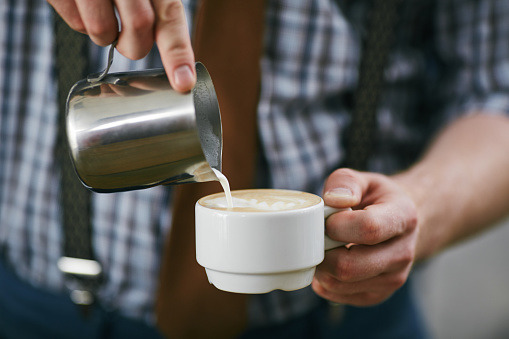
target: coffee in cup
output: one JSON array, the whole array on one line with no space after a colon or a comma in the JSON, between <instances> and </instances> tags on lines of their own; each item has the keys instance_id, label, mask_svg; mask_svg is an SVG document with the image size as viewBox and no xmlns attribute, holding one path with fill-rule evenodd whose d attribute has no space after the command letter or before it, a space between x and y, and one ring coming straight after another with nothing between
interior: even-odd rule
<instances>
[{"instance_id":1,"label":"coffee in cup","mask_svg":"<svg viewBox=\"0 0 509 339\"><path fill-rule=\"evenodd\" d=\"M227 195L222 193L213 194L200 199L198 203L208 208L220 210L228 210L236 212L256 212L279 211L301 209L315 205L320 203L321 198L313 194L297 191L274 189L251 189L249 190L240 190L232 192L233 208L228 208Z\"/></svg>"}]
</instances>

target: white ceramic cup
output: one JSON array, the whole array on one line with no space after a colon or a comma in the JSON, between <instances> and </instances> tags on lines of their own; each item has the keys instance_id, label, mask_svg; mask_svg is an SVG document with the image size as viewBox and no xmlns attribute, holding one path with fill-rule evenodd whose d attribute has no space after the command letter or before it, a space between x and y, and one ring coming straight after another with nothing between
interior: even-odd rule
<instances>
[{"instance_id":1,"label":"white ceramic cup","mask_svg":"<svg viewBox=\"0 0 509 339\"><path fill-rule=\"evenodd\" d=\"M199 264L205 268L209 282L221 290L239 293L266 293L276 289L289 291L303 288L311 284L317 265L324 260L324 251L345 244L328 238L324 233L324 220L330 215L341 210L326 206L320 197L310 193L282 190L263 190L268 193L281 192L302 195L311 200L311 206L287 210L242 211L210 208L203 205L204 201L214 195L202 198L196 204L196 257ZM250 190L232 192L235 199L236 192L245 192Z\"/></svg>"}]
</instances>

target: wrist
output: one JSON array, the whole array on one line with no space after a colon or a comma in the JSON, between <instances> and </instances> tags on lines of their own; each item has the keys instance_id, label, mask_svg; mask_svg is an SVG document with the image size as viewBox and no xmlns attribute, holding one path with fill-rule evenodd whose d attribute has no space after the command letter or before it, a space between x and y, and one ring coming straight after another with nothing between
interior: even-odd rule
<instances>
[{"instance_id":1,"label":"wrist","mask_svg":"<svg viewBox=\"0 0 509 339\"><path fill-rule=\"evenodd\" d=\"M411 199L415 206L417 214L417 230L418 234L415 255L415 260L418 261L426 259L434 255L440 249L440 240L444 240L444 236L440 234L443 228L439 227L430 228L430 225L439 226L439 223L436 222L436 210L432 209L429 203L432 200L437 198L434 194L435 180L427 171L417 166L391 177Z\"/></svg>"}]
</instances>

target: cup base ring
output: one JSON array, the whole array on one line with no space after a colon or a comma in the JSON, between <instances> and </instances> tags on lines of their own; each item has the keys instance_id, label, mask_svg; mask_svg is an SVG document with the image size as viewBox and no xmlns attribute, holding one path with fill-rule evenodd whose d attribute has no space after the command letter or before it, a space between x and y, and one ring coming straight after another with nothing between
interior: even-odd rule
<instances>
[{"instance_id":1,"label":"cup base ring","mask_svg":"<svg viewBox=\"0 0 509 339\"><path fill-rule=\"evenodd\" d=\"M291 291L303 288L311 284L315 271L316 267L312 267L307 269L285 272L262 274L252 274L224 272L206 268L206 272L209 282L219 289L228 292L250 294L257 294L266 293L278 289L286 291Z\"/></svg>"}]
</instances>

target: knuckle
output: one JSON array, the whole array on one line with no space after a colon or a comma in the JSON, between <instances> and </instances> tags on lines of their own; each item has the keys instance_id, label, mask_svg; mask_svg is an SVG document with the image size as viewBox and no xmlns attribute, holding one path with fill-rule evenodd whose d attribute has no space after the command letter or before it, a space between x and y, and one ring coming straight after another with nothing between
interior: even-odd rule
<instances>
[{"instance_id":1,"label":"knuckle","mask_svg":"<svg viewBox=\"0 0 509 339\"><path fill-rule=\"evenodd\" d=\"M378 243L380 238L380 226L374 218L368 217L364 221L359 227L360 237L363 241L363 243L369 245L373 245Z\"/></svg>"},{"instance_id":2,"label":"knuckle","mask_svg":"<svg viewBox=\"0 0 509 339\"><path fill-rule=\"evenodd\" d=\"M360 307L372 306L382 301L379 295L373 292L365 292L358 295L349 302L349 304Z\"/></svg>"},{"instance_id":3,"label":"knuckle","mask_svg":"<svg viewBox=\"0 0 509 339\"><path fill-rule=\"evenodd\" d=\"M350 260L343 260L337 263L335 274L338 280L344 282L351 282L355 279L357 275L355 265L352 264Z\"/></svg>"},{"instance_id":4,"label":"knuckle","mask_svg":"<svg viewBox=\"0 0 509 339\"><path fill-rule=\"evenodd\" d=\"M391 180L387 175L380 173L374 172L370 172L370 175L374 181L378 184L385 184L392 185L392 181Z\"/></svg>"},{"instance_id":5,"label":"knuckle","mask_svg":"<svg viewBox=\"0 0 509 339\"><path fill-rule=\"evenodd\" d=\"M85 26L81 20L73 19L75 20L69 20L69 22L68 23L70 28L78 32L82 33L86 33L87 31Z\"/></svg>"},{"instance_id":6,"label":"knuckle","mask_svg":"<svg viewBox=\"0 0 509 339\"><path fill-rule=\"evenodd\" d=\"M333 290L336 288L337 284L337 280L332 277L328 275L326 275L320 278L320 284L324 290L329 291Z\"/></svg>"},{"instance_id":7,"label":"knuckle","mask_svg":"<svg viewBox=\"0 0 509 339\"><path fill-rule=\"evenodd\" d=\"M92 36L96 38L102 43L107 44L111 42L112 41L108 41L108 36L111 35L112 31L110 25L108 25L98 21L91 21L87 26L87 33Z\"/></svg>"},{"instance_id":8,"label":"knuckle","mask_svg":"<svg viewBox=\"0 0 509 339\"><path fill-rule=\"evenodd\" d=\"M405 284L407 279L405 274L398 274L391 280L390 284L390 288L393 290L399 289L400 288Z\"/></svg>"},{"instance_id":9,"label":"knuckle","mask_svg":"<svg viewBox=\"0 0 509 339\"><path fill-rule=\"evenodd\" d=\"M401 221L401 233L411 233L417 228L419 219L416 206L414 202L410 197L406 196L403 200L400 200L401 206L400 210L402 214L397 214Z\"/></svg>"},{"instance_id":10,"label":"knuckle","mask_svg":"<svg viewBox=\"0 0 509 339\"><path fill-rule=\"evenodd\" d=\"M338 168L340 169L336 169L333 173L333 175L341 176L345 176L351 178L355 178L357 175L357 171L354 170L349 168Z\"/></svg>"},{"instance_id":11,"label":"knuckle","mask_svg":"<svg viewBox=\"0 0 509 339\"><path fill-rule=\"evenodd\" d=\"M155 18L154 12L150 11L144 11L138 15L134 16L132 19L131 25L133 30L137 31L138 30L145 30L149 29L153 26Z\"/></svg>"},{"instance_id":12,"label":"knuckle","mask_svg":"<svg viewBox=\"0 0 509 339\"><path fill-rule=\"evenodd\" d=\"M181 39L176 39L173 41L165 47L165 51L166 53L171 55L175 58L179 57L183 57L188 56L190 52L188 44L183 40Z\"/></svg>"},{"instance_id":13,"label":"knuckle","mask_svg":"<svg viewBox=\"0 0 509 339\"><path fill-rule=\"evenodd\" d=\"M408 211L409 211L409 215L407 219L407 227L410 232L412 232L415 230L416 230L418 223L418 217L417 212L415 206L411 206L414 208L409 208Z\"/></svg>"},{"instance_id":14,"label":"knuckle","mask_svg":"<svg viewBox=\"0 0 509 339\"><path fill-rule=\"evenodd\" d=\"M402 264L407 265L413 262L415 254L415 249L411 246L409 245L400 250L400 260Z\"/></svg>"},{"instance_id":15,"label":"knuckle","mask_svg":"<svg viewBox=\"0 0 509 339\"><path fill-rule=\"evenodd\" d=\"M370 292L366 292L364 295L363 301L362 301L365 306L371 305L375 303L376 303L378 295L374 293Z\"/></svg>"},{"instance_id":16,"label":"knuckle","mask_svg":"<svg viewBox=\"0 0 509 339\"><path fill-rule=\"evenodd\" d=\"M167 1L160 5L157 9L157 14L158 20L169 23L176 22L180 22L184 13L184 8L182 2L179 0L173 0L171 1Z\"/></svg>"},{"instance_id":17,"label":"knuckle","mask_svg":"<svg viewBox=\"0 0 509 339\"><path fill-rule=\"evenodd\" d=\"M87 30L89 34L100 37L108 33L108 29L107 25L102 24L102 23L97 21L93 21L92 23L91 21L87 27Z\"/></svg>"},{"instance_id":18,"label":"knuckle","mask_svg":"<svg viewBox=\"0 0 509 339\"><path fill-rule=\"evenodd\" d=\"M387 298L384 294L372 293L368 293L366 297L367 306L368 305L376 305L381 303L387 299Z\"/></svg>"},{"instance_id":19,"label":"knuckle","mask_svg":"<svg viewBox=\"0 0 509 339\"><path fill-rule=\"evenodd\" d=\"M127 58L133 60L138 60L144 57L148 54L149 50L150 49L146 49L136 48L137 49L129 48L124 48L125 44L120 44L120 42L117 46L117 50L120 51L118 52Z\"/></svg>"},{"instance_id":20,"label":"knuckle","mask_svg":"<svg viewBox=\"0 0 509 339\"><path fill-rule=\"evenodd\" d=\"M360 294L352 304L355 306L363 307L372 306L379 304L385 300L387 298L382 294L381 294L373 292L365 292L361 294Z\"/></svg>"}]
</instances>

